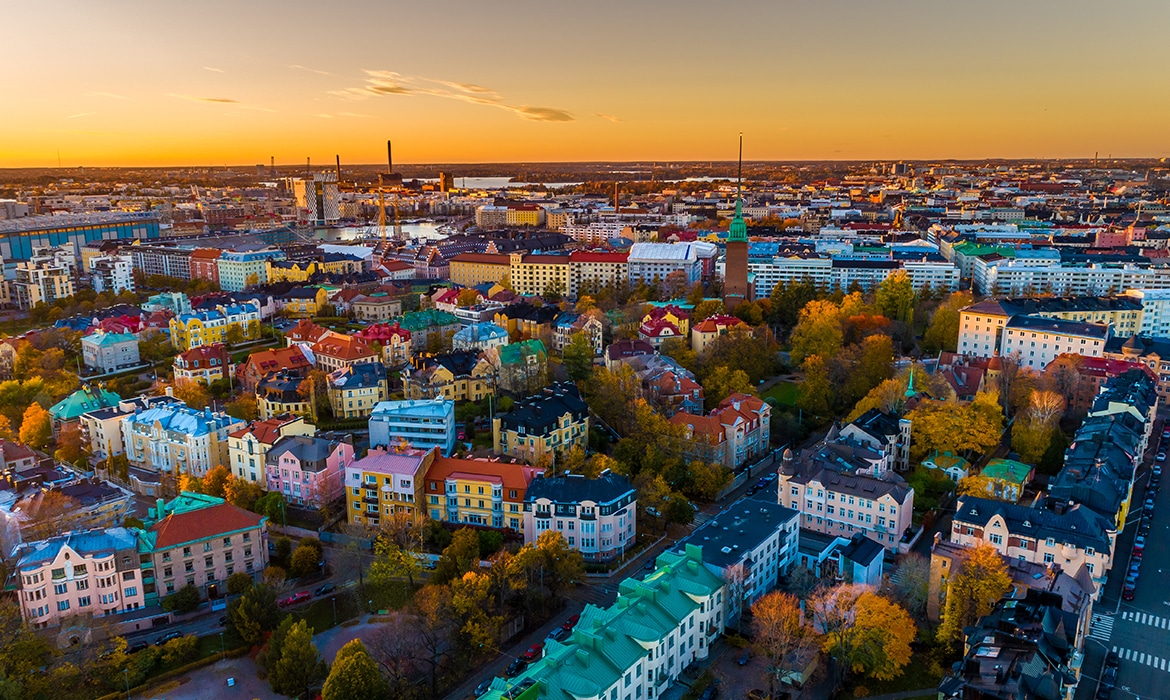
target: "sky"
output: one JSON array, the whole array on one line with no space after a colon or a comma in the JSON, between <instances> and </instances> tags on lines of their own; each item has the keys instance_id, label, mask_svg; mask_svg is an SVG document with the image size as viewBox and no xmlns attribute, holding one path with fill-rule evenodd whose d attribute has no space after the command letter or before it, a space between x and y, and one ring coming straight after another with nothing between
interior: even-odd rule
<instances>
[{"instance_id":1,"label":"sky","mask_svg":"<svg viewBox=\"0 0 1170 700\"><path fill-rule=\"evenodd\" d=\"M0 167L178 165L293 163L384 163L386 139L393 139L396 163L682 160L731 160L742 130L747 160L1119 157L1170 157L1170 81L1164 41L1170 10L1167 0L722 0L718 2L621 0L445 0L441 2L390 0L101 0L40 0L7 6L0 50Z\"/></svg>"}]
</instances>

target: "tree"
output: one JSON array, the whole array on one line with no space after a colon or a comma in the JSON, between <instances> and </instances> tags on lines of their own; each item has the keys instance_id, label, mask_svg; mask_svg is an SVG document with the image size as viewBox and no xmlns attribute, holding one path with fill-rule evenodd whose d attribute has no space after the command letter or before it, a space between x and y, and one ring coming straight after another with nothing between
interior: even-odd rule
<instances>
[{"instance_id":1,"label":"tree","mask_svg":"<svg viewBox=\"0 0 1170 700\"><path fill-rule=\"evenodd\" d=\"M300 578L310 575L318 570L319 554L314 548L300 544L296 549L290 558L289 569L290 574L296 578Z\"/></svg>"},{"instance_id":2,"label":"tree","mask_svg":"<svg viewBox=\"0 0 1170 700\"><path fill-rule=\"evenodd\" d=\"M45 539L61 532L68 531L80 518L80 506L75 500L56 490L41 492L34 492L28 503L29 518L22 527L25 537L31 540Z\"/></svg>"},{"instance_id":3,"label":"tree","mask_svg":"<svg viewBox=\"0 0 1170 700\"><path fill-rule=\"evenodd\" d=\"M488 576L471 570L450 582L451 597L450 604L452 613L459 624L453 635L454 647L466 662L474 662L490 652L494 655L495 644L502 618L488 613L491 608L490 581Z\"/></svg>"},{"instance_id":4,"label":"tree","mask_svg":"<svg viewBox=\"0 0 1170 700\"><path fill-rule=\"evenodd\" d=\"M715 299L705 299L698 302L695 306L692 312L692 325L695 325L709 317L724 314L725 308L721 300Z\"/></svg>"},{"instance_id":5,"label":"tree","mask_svg":"<svg viewBox=\"0 0 1170 700\"><path fill-rule=\"evenodd\" d=\"M82 435L79 422L71 422L61 426L58 432L57 449L54 453L54 457L57 461L82 467L87 457L89 444Z\"/></svg>"},{"instance_id":6,"label":"tree","mask_svg":"<svg viewBox=\"0 0 1170 700\"><path fill-rule=\"evenodd\" d=\"M192 612L197 609L202 600L202 596L198 588L193 585L188 584L163 600L162 605L164 609L175 612L180 614Z\"/></svg>"},{"instance_id":7,"label":"tree","mask_svg":"<svg viewBox=\"0 0 1170 700\"><path fill-rule=\"evenodd\" d=\"M12 424L7 415L0 414L0 439L11 441L16 441L17 437L13 429Z\"/></svg>"},{"instance_id":8,"label":"tree","mask_svg":"<svg viewBox=\"0 0 1170 700\"><path fill-rule=\"evenodd\" d=\"M226 581L226 587L228 595L243 595L253 588L254 582L250 574L243 572L235 572L228 577Z\"/></svg>"},{"instance_id":9,"label":"tree","mask_svg":"<svg viewBox=\"0 0 1170 700\"><path fill-rule=\"evenodd\" d=\"M704 301L704 290L701 282L695 282L691 288L687 296L687 302L692 308L696 307ZM692 320L696 321L703 320L700 318L696 318L692 315Z\"/></svg>"},{"instance_id":10,"label":"tree","mask_svg":"<svg viewBox=\"0 0 1170 700\"><path fill-rule=\"evenodd\" d=\"M50 441L52 434L52 423L50 415L38 402L34 402L29 404L23 415L19 436L21 442L35 449L44 449Z\"/></svg>"},{"instance_id":11,"label":"tree","mask_svg":"<svg viewBox=\"0 0 1170 700\"><path fill-rule=\"evenodd\" d=\"M457 306L462 307L471 307L478 303L480 296L479 292L475 289L471 288L465 288L460 290L457 296L456 301Z\"/></svg>"},{"instance_id":12,"label":"tree","mask_svg":"<svg viewBox=\"0 0 1170 700\"><path fill-rule=\"evenodd\" d=\"M814 283L810 280L803 280L784 284L777 284L773 289L769 297L770 302L769 321L778 326L785 329L794 327L798 322L802 311L808 303L819 297L819 293Z\"/></svg>"},{"instance_id":13,"label":"tree","mask_svg":"<svg viewBox=\"0 0 1170 700\"><path fill-rule=\"evenodd\" d=\"M916 296L908 273L904 270L898 270L880 283L875 293L875 305L880 313L889 318L909 325L913 323L913 318Z\"/></svg>"},{"instance_id":14,"label":"tree","mask_svg":"<svg viewBox=\"0 0 1170 700\"><path fill-rule=\"evenodd\" d=\"M224 339L225 344L231 347L238 345L245 340L245 332L241 326L237 324L233 324L226 331Z\"/></svg>"},{"instance_id":15,"label":"tree","mask_svg":"<svg viewBox=\"0 0 1170 700\"><path fill-rule=\"evenodd\" d=\"M770 695L774 694L793 670L802 667L806 656L814 652L820 643L817 633L805 622L799 599L791 594L773 591L756 600L751 606L752 624L756 645L768 659Z\"/></svg>"},{"instance_id":16,"label":"tree","mask_svg":"<svg viewBox=\"0 0 1170 700\"><path fill-rule=\"evenodd\" d=\"M807 606L815 628L822 636L822 647L838 662L838 673L844 676L851 672L859 672L879 680L895 679L912 656L910 645L916 636L916 627L906 611L873 591L872 587L856 584L843 584L816 592L809 600Z\"/></svg>"},{"instance_id":17,"label":"tree","mask_svg":"<svg viewBox=\"0 0 1170 700\"><path fill-rule=\"evenodd\" d=\"M930 581L930 559L916 553L908 553L902 557L895 574L892 579L892 589L897 599L916 620L924 619L929 595Z\"/></svg>"},{"instance_id":18,"label":"tree","mask_svg":"<svg viewBox=\"0 0 1170 700\"><path fill-rule=\"evenodd\" d=\"M832 401L833 392L827 368L821 355L810 355L804 359L801 368L804 378L796 403L797 407L811 416L814 420L818 418L828 418L831 414L830 405Z\"/></svg>"},{"instance_id":19,"label":"tree","mask_svg":"<svg viewBox=\"0 0 1170 700\"><path fill-rule=\"evenodd\" d=\"M207 471L202 480L202 492L206 494L219 498L226 498L228 485L233 479L230 469L223 465L216 465Z\"/></svg>"},{"instance_id":20,"label":"tree","mask_svg":"<svg viewBox=\"0 0 1170 700\"><path fill-rule=\"evenodd\" d=\"M432 583L447 583L459 577L477 567L480 560L479 541L478 534L474 529L465 527L455 531L451 544L444 549L430 577ZM373 576L373 567L371 567L371 579Z\"/></svg>"},{"instance_id":21,"label":"tree","mask_svg":"<svg viewBox=\"0 0 1170 700\"><path fill-rule=\"evenodd\" d=\"M755 395L755 390L750 379L746 373L738 369L731 369L725 366L718 366L706 378L703 383L705 400L708 405L716 406L730 395L737 393Z\"/></svg>"},{"instance_id":22,"label":"tree","mask_svg":"<svg viewBox=\"0 0 1170 700\"><path fill-rule=\"evenodd\" d=\"M937 638L942 641L958 642L963 639L963 628L972 625L979 619L989 614L994 606L1012 587L1012 580L1005 561L990 543L980 543L974 547L968 548L948 580L942 620L937 632Z\"/></svg>"},{"instance_id":23,"label":"tree","mask_svg":"<svg viewBox=\"0 0 1170 700\"><path fill-rule=\"evenodd\" d=\"M199 639L194 635L185 635L166 642L163 648L163 662L167 664L180 665L194 659L198 654Z\"/></svg>"},{"instance_id":24,"label":"tree","mask_svg":"<svg viewBox=\"0 0 1170 700\"><path fill-rule=\"evenodd\" d=\"M669 338L663 342L659 349L660 354L674 359L679 365L688 370L693 372L697 370L699 365L699 360L689 341L684 338Z\"/></svg>"},{"instance_id":25,"label":"tree","mask_svg":"<svg viewBox=\"0 0 1170 700\"><path fill-rule=\"evenodd\" d=\"M713 501L717 498L718 494L732 482L733 474L729 468L720 464L698 461L692 461L686 466L692 478L692 486L686 494L699 500Z\"/></svg>"},{"instance_id":26,"label":"tree","mask_svg":"<svg viewBox=\"0 0 1170 700\"><path fill-rule=\"evenodd\" d=\"M258 407L257 400L254 394L248 393L244 393L232 401L225 404L224 409L227 414L231 416L247 422L251 422L256 420L258 416Z\"/></svg>"},{"instance_id":27,"label":"tree","mask_svg":"<svg viewBox=\"0 0 1170 700\"><path fill-rule=\"evenodd\" d=\"M267 516L272 523L283 522L286 518L285 508L286 504L283 494L276 491L268 492L256 499L253 512ZM281 540L288 540L284 537L276 539L279 554ZM291 554L291 542L289 548L285 555Z\"/></svg>"},{"instance_id":28,"label":"tree","mask_svg":"<svg viewBox=\"0 0 1170 700\"><path fill-rule=\"evenodd\" d=\"M263 491L259 485L246 479L233 477L224 484L224 496L227 501L235 506L256 512L255 508L257 500L263 495Z\"/></svg>"},{"instance_id":29,"label":"tree","mask_svg":"<svg viewBox=\"0 0 1170 700\"><path fill-rule=\"evenodd\" d=\"M579 382L589 377L593 370L593 360L594 354L592 344L583 332L577 332L572 335L568 344L563 349L563 360L566 371L571 381Z\"/></svg>"},{"instance_id":30,"label":"tree","mask_svg":"<svg viewBox=\"0 0 1170 700\"><path fill-rule=\"evenodd\" d=\"M566 290L564 282L558 278L551 281L546 285L541 296L547 301L554 304L558 303L562 300Z\"/></svg>"},{"instance_id":31,"label":"tree","mask_svg":"<svg viewBox=\"0 0 1170 700\"><path fill-rule=\"evenodd\" d=\"M189 379L177 379L173 382L172 389L174 397L191 407L197 409L203 409L210 405L211 399L206 386L199 382Z\"/></svg>"},{"instance_id":32,"label":"tree","mask_svg":"<svg viewBox=\"0 0 1170 700\"><path fill-rule=\"evenodd\" d=\"M323 686L322 695L323 700L383 700L388 697L389 688L377 665L360 639L353 639L342 647L338 652Z\"/></svg>"},{"instance_id":33,"label":"tree","mask_svg":"<svg viewBox=\"0 0 1170 700\"><path fill-rule=\"evenodd\" d=\"M790 341L791 348L790 355L793 362L799 363L811 355L819 355L823 357L833 357L842 347L844 338L841 322L842 318L839 307L830 300L815 300L808 303L800 313L800 320L794 329Z\"/></svg>"},{"instance_id":34,"label":"tree","mask_svg":"<svg viewBox=\"0 0 1170 700\"><path fill-rule=\"evenodd\" d=\"M923 335L922 348L927 355L936 355L941 351L956 352L961 310L973 302L973 298L969 292L954 292L941 304L936 308Z\"/></svg>"},{"instance_id":35,"label":"tree","mask_svg":"<svg viewBox=\"0 0 1170 700\"><path fill-rule=\"evenodd\" d=\"M312 640L312 631L305 620L300 620L290 625L279 647L279 658L270 666L269 679L274 691L288 696L308 697L311 688L326 677L327 668Z\"/></svg>"},{"instance_id":36,"label":"tree","mask_svg":"<svg viewBox=\"0 0 1170 700\"><path fill-rule=\"evenodd\" d=\"M681 299L688 291L690 285L690 281L685 271L681 270L675 270L666 275L662 287L670 300Z\"/></svg>"},{"instance_id":37,"label":"tree","mask_svg":"<svg viewBox=\"0 0 1170 700\"><path fill-rule=\"evenodd\" d=\"M631 401L641 395L641 383L634 371L628 364L622 363L612 371L602 366L595 368L588 382L585 395L589 407L598 417L615 430L622 434L628 433L633 416Z\"/></svg>"},{"instance_id":38,"label":"tree","mask_svg":"<svg viewBox=\"0 0 1170 700\"><path fill-rule=\"evenodd\" d=\"M240 598L229 603L227 624L236 632L245 643L255 645L262 640L264 632L275 630L280 621L276 590L262 583L253 586L244 592Z\"/></svg>"},{"instance_id":39,"label":"tree","mask_svg":"<svg viewBox=\"0 0 1170 700\"><path fill-rule=\"evenodd\" d=\"M933 401L925 401L905 416L911 421L912 433L911 447L913 459L918 459L932 451L947 451L970 455L985 454L999 444L1003 430L1003 414L996 392L980 392L970 405L963 405Z\"/></svg>"}]
</instances>

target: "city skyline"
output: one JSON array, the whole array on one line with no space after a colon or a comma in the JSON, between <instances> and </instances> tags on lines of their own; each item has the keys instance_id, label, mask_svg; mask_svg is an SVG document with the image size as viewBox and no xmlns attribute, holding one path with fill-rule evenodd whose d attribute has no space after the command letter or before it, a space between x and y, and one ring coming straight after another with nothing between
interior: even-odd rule
<instances>
[{"instance_id":1,"label":"city skyline","mask_svg":"<svg viewBox=\"0 0 1170 700\"><path fill-rule=\"evenodd\" d=\"M394 138L396 163L729 160L735 132L747 133L749 160L1015 158L1165 157L1170 149L1164 126L1170 102L1157 54L1158 29L1170 19L1170 5L1138 0L1104 6L1083 2L1020 5L999 0L973 5L906 1L887 5L736 2L716 8L684 1L660 8L650 3L543 4L517 1L500 6L465 2L403 7L357 2L323 8L308 2L186 5L152 15L144 4L128 0L102 4L61 2L11 8L8 25L45 28L11 33L0 52L10 69L1 83L12 100L0 117L6 145L0 150L0 167L191 165L312 162L383 163L385 138Z\"/></svg>"}]
</instances>

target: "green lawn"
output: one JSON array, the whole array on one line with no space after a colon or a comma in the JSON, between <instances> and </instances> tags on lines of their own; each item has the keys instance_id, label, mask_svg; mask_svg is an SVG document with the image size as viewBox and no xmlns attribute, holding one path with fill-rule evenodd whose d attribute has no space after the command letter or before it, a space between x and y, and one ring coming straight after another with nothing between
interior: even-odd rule
<instances>
[{"instance_id":1,"label":"green lawn","mask_svg":"<svg viewBox=\"0 0 1170 700\"><path fill-rule=\"evenodd\" d=\"M800 386L797 382L784 381L776 384L761 394L762 399L772 398L776 404L780 405L795 406L799 394Z\"/></svg>"}]
</instances>

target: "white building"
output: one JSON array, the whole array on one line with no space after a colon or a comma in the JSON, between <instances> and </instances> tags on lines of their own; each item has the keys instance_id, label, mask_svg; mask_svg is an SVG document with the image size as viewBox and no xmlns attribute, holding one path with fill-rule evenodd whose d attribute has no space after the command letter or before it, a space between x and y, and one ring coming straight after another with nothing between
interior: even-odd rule
<instances>
[{"instance_id":1,"label":"white building","mask_svg":"<svg viewBox=\"0 0 1170 700\"><path fill-rule=\"evenodd\" d=\"M99 331L81 338L83 360L86 366L105 372L110 372L124 368L137 366L140 362L138 339L133 333L110 333Z\"/></svg>"},{"instance_id":2,"label":"white building","mask_svg":"<svg viewBox=\"0 0 1170 700\"><path fill-rule=\"evenodd\" d=\"M303 220L320 225L336 223L340 217L340 204L339 189L336 173L328 171L313 173L312 179L294 178L292 182L293 193L296 200L299 217Z\"/></svg>"},{"instance_id":3,"label":"white building","mask_svg":"<svg viewBox=\"0 0 1170 700\"><path fill-rule=\"evenodd\" d=\"M1000 349L1001 356L1018 355L1020 365L1040 372L1059 355L1068 353L1089 357L1101 357L1109 336L1109 327L1102 325L1027 316L1015 316L1005 326Z\"/></svg>"},{"instance_id":4,"label":"white building","mask_svg":"<svg viewBox=\"0 0 1170 700\"><path fill-rule=\"evenodd\" d=\"M378 403L374 408L369 420L370 447L393 447L404 441L416 448L423 449L439 447L445 455L450 455L454 448L455 440L455 422L454 401L447 399L430 399L389 401Z\"/></svg>"},{"instance_id":5,"label":"white building","mask_svg":"<svg viewBox=\"0 0 1170 700\"><path fill-rule=\"evenodd\" d=\"M245 422L223 413L191 408L179 401L136 412L125 417L122 424L124 450L132 466L159 473L166 473L176 477L182 473L202 478L213 466L229 466L229 434L246 426Z\"/></svg>"},{"instance_id":6,"label":"white building","mask_svg":"<svg viewBox=\"0 0 1170 700\"><path fill-rule=\"evenodd\" d=\"M989 261L979 257L974 264L974 284L977 292L986 295L1018 295L1032 293L1047 293L1059 295L1102 295L1116 294L1128 289L1170 289L1170 265L1160 263L1147 265L1106 263L1082 265L1064 265L1058 260L1016 257Z\"/></svg>"},{"instance_id":7,"label":"white building","mask_svg":"<svg viewBox=\"0 0 1170 700\"><path fill-rule=\"evenodd\" d=\"M91 285L96 292L100 293L108 291L116 294L125 291L134 291L135 287L133 272L133 258L129 255L109 255L95 257L90 259L89 273Z\"/></svg>"},{"instance_id":8,"label":"white building","mask_svg":"<svg viewBox=\"0 0 1170 700\"><path fill-rule=\"evenodd\" d=\"M611 239L623 237L623 232L629 227L628 223L620 221L608 221L604 222L596 221L587 225L575 224L564 224L562 231L575 241L589 245L594 245L606 243Z\"/></svg>"},{"instance_id":9,"label":"white building","mask_svg":"<svg viewBox=\"0 0 1170 700\"><path fill-rule=\"evenodd\" d=\"M561 533L571 548L581 552L585 560L591 562L608 561L621 556L636 540L637 494L627 478L607 471L592 480L580 475L538 478L529 483L524 499L524 536L526 544L532 544L543 532L552 530Z\"/></svg>"},{"instance_id":10,"label":"white building","mask_svg":"<svg viewBox=\"0 0 1170 700\"><path fill-rule=\"evenodd\" d=\"M1141 336L1159 338L1170 337L1170 289L1130 289L1125 292L1125 296L1136 299L1142 304L1141 326L1139 332Z\"/></svg>"},{"instance_id":11,"label":"white building","mask_svg":"<svg viewBox=\"0 0 1170 700\"><path fill-rule=\"evenodd\" d=\"M688 283L692 285L700 280L702 273L701 255L716 246L709 243L692 242L694 243L635 243L631 248L627 258L629 281L632 286L642 282L650 284L656 281L664 281L670 273L680 270L685 273Z\"/></svg>"}]
</instances>

